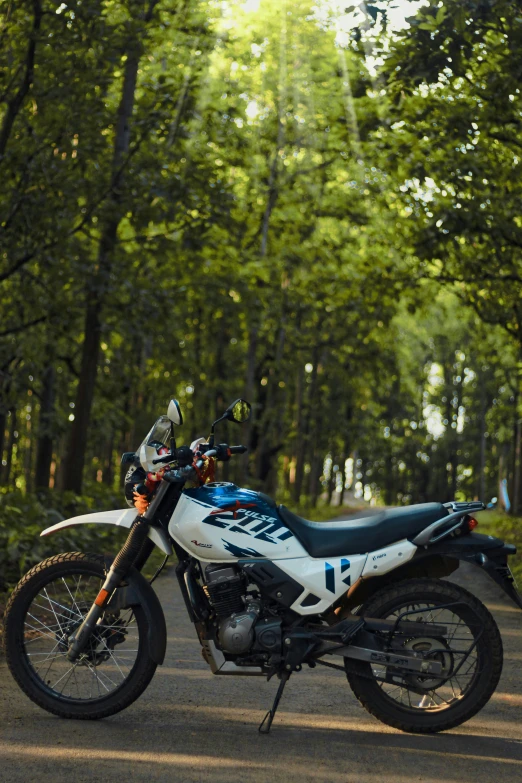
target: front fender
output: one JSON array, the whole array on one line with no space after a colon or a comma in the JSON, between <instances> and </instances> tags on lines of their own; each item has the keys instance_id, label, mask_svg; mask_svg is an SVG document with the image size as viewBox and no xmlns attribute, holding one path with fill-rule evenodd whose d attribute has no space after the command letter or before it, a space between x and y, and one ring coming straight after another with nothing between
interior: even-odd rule
<instances>
[{"instance_id":1,"label":"front fender","mask_svg":"<svg viewBox=\"0 0 522 783\"><path fill-rule=\"evenodd\" d=\"M143 575L133 567L125 579L126 585L116 589L107 605L107 609L121 610L139 605L145 613L148 624L148 634L147 639L150 655L155 663L162 664L165 656L167 637L166 622L161 604L153 588Z\"/></svg>"},{"instance_id":2,"label":"front fender","mask_svg":"<svg viewBox=\"0 0 522 783\"><path fill-rule=\"evenodd\" d=\"M137 515L136 509L131 508L100 512L95 512L74 517L58 523L42 531L40 535L43 537L47 536L69 527L82 524L109 524L125 528L130 528ZM172 555L172 546L165 532L159 528L151 527L149 529L148 536L153 542L157 546L167 555Z\"/></svg>"}]
</instances>

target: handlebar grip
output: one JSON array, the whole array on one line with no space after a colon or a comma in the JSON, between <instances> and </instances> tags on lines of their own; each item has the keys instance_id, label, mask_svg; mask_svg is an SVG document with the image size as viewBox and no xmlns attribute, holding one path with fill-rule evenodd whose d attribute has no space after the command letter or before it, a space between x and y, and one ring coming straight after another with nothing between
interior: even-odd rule
<instances>
[{"instance_id":1,"label":"handlebar grip","mask_svg":"<svg viewBox=\"0 0 522 783\"><path fill-rule=\"evenodd\" d=\"M239 446L233 446L229 447L230 454L241 454L245 453L249 450L246 446L242 445L237 445Z\"/></svg>"}]
</instances>

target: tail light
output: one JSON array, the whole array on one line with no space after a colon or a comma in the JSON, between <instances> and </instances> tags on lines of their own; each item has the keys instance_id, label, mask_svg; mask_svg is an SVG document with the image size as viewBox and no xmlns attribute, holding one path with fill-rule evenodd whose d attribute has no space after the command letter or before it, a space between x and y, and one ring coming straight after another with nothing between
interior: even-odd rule
<instances>
[{"instance_id":1,"label":"tail light","mask_svg":"<svg viewBox=\"0 0 522 783\"><path fill-rule=\"evenodd\" d=\"M476 519L471 517L472 518L469 518L467 523L468 527L468 530L471 531L477 527L479 523Z\"/></svg>"}]
</instances>

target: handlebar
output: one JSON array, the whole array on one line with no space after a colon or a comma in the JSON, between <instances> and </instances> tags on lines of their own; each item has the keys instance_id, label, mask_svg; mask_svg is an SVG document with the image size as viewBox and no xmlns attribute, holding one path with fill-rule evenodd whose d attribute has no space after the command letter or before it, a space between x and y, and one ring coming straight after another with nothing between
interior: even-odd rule
<instances>
[{"instance_id":1,"label":"handlebar","mask_svg":"<svg viewBox=\"0 0 522 783\"><path fill-rule=\"evenodd\" d=\"M248 448L247 447L242 445L237 445L239 446L233 446L229 447L229 450L230 454L242 454L247 452Z\"/></svg>"},{"instance_id":2,"label":"handlebar","mask_svg":"<svg viewBox=\"0 0 522 783\"><path fill-rule=\"evenodd\" d=\"M205 464L205 459L200 459L193 465L189 465L168 471L164 474L163 479L169 483L184 482L194 477L196 474L195 468L199 471ZM220 449L226 448L228 455L237 454L243 454L248 450L247 447L242 445L229 447L224 447L224 443L216 448L211 449L205 452L205 458L215 457L220 455Z\"/></svg>"},{"instance_id":3,"label":"handlebar","mask_svg":"<svg viewBox=\"0 0 522 783\"><path fill-rule=\"evenodd\" d=\"M234 454L242 454L248 451L247 447L242 445L228 447L225 443L205 452L205 457L213 457L217 456L218 459L225 460L230 456ZM179 458L177 454L169 453L171 454L164 455L156 459L152 460L152 464L159 464L172 462ZM176 451L189 451L188 447L183 446ZM183 453L184 461L187 455Z\"/></svg>"}]
</instances>

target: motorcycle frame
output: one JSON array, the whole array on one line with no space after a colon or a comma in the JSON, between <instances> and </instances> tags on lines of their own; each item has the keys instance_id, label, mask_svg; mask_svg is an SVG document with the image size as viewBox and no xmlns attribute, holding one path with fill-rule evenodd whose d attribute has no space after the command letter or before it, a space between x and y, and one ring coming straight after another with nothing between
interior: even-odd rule
<instances>
[{"instance_id":1,"label":"motorcycle frame","mask_svg":"<svg viewBox=\"0 0 522 783\"><path fill-rule=\"evenodd\" d=\"M126 579L130 580L128 588L117 587L112 590L108 605L124 607L140 604L151 620L149 646L152 658L159 663L163 662L166 642L166 628L163 610L153 590L140 573L155 545L168 555L175 551L178 559L176 574L180 588L190 619L194 623L211 669L216 674L261 676L267 673L262 667L239 666L234 661L228 660L212 639L208 638L206 623L208 609L194 574L194 570L202 568L201 561L184 550L168 533L168 521L182 491L182 486L163 481L145 514L138 517L133 509L123 512L106 512L103 519L94 520L95 515L86 515L60 523L44 531L41 535L49 535L64 527L98 521L130 528L139 522L145 539ZM441 577L452 573L462 561L481 567L506 593L522 609L522 601L515 587L507 562L508 556L516 551L513 546L504 544L500 539L469 532L457 538L451 536L470 513L472 505L477 509L483 504L448 504L453 512L427 528L411 542L419 545L412 559L403 565L379 576L359 578L341 598L334 602L324 617L332 626L350 615L353 607L359 606L384 585L416 577ZM372 661L371 654L382 652L377 648L354 648L350 653L350 645L343 644L327 652ZM312 657L319 658L328 653L318 648ZM312 622L318 615L309 615L303 619ZM162 509L162 505L167 507L167 513ZM448 529L447 522L454 522Z\"/></svg>"}]
</instances>

